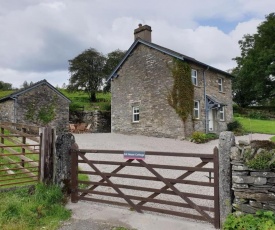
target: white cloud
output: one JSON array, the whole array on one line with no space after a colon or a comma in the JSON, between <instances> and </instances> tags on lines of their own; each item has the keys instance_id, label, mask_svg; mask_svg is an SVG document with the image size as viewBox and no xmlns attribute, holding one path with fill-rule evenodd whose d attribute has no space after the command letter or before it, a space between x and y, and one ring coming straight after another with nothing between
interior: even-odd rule
<instances>
[{"instance_id":1,"label":"white cloud","mask_svg":"<svg viewBox=\"0 0 275 230\"><path fill-rule=\"evenodd\" d=\"M86 49L92 47L105 54L119 48L123 50L128 49L134 40L133 30L141 23L152 26L152 38L155 43L193 57L200 61L225 70L233 67L234 63L231 59L239 54L238 40L246 33L255 33L257 25L263 20L265 15L269 13L270 9L275 9L275 0L205 0L202 5L201 0L194 0L190 2L179 0L170 1L158 0L142 0L138 1L120 0L83 0L79 1L71 0L0 0L0 79L9 82L18 87L24 80L36 82L45 78L53 79L54 84L61 84L68 79L68 61ZM228 23L233 30L229 32L224 32L223 23ZM205 22L218 22L215 26L200 23Z\"/></svg>"}]
</instances>

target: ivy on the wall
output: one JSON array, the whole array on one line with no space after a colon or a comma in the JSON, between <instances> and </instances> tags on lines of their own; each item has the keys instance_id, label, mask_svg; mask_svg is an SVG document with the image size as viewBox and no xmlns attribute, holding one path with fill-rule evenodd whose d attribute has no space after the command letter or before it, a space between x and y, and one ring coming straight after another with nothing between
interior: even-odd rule
<instances>
[{"instance_id":1,"label":"ivy on the wall","mask_svg":"<svg viewBox=\"0 0 275 230\"><path fill-rule=\"evenodd\" d=\"M55 111L57 104L57 96L55 95L52 100L47 103L49 104L43 105L39 104L39 102L34 101L27 106L26 117L27 120L45 125L46 125L52 121L53 121L56 115Z\"/></svg>"},{"instance_id":2,"label":"ivy on the wall","mask_svg":"<svg viewBox=\"0 0 275 230\"><path fill-rule=\"evenodd\" d=\"M173 59L173 64L170 68L174 82L172 89L170 90L169 91L167 99L170 106L174 108L176 112L182 120L184 123L191 114L192 117L194 106L194 86L192 82L191 75L191 69L188 63L182 61L177 59Z\"/></svg>"}]
</instances>

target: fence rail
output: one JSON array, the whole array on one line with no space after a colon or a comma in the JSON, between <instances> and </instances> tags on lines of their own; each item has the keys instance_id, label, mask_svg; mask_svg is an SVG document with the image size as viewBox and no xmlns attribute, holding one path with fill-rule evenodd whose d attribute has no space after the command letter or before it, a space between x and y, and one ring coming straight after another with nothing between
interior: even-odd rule
<instances>
[{"instance_id":1,"label":"fence rail","mask_svg":"<svg viewBox=\"0 0 275 230\"><path fill-rule=\"evenodd\" d=\"M121 161L124 151L118 150L95 150L87 149L71 150L72 158L72 191L71 198L72 202L83 200L130 207L138 212L143 212L144 210L180 216L194 219L207 221L213 224L217 228L219 228L219 190L218 179L219 175L218 162L218 150L216 147L212 154L177 153L173 152L162 152L146 151L145 156L151 158L147 160L137 159L125 159ZM79 174L84 174L90 176L90 181L78 180ZM179 159L180 165L166 163L173 158ZM191 166L188 162L190 158L194 159L195 165ZM205 189L209 189L213 192L211 194L205 193ZM141 175L140 170L146 171L146 175ZM79 163L83 169L79 170ZM207 176L212 172L214 176ZM190 186L194 189L190 191ZM164 157L166 160L159 159ZM210 206L209 201L212 201ZM156 207L156 204L161 206Z\"/></svg>"},{"instance_id":2,"label":"fence rail","mask_svg":"<svg viewBox=\"0 0 275 230\"><path fill-rule=\"evenodd\" d=\"M6 188L11 186L22 185L37 183L39 177L40 167L40 143L41 135L39 135L39 128L35 126L22 124L13 123L9 123L0 123L0 188Z\"/></svg>"}]
</instances>

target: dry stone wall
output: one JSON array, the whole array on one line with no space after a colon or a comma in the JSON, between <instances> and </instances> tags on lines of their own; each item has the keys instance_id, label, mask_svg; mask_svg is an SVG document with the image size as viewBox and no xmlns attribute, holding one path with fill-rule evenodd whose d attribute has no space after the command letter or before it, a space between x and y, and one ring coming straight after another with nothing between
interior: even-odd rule
<instances>
[{"instance_id":1,"label":"dry stone wall","mask_svg":"<svg viewBox=\"0 0 275 230\"><path fill-rule=\"evenodd\" d=\"M258 154L264 150L260 148L253 147L250 143L244 141L240 141L239 144L231 148L232 179L232 189L234 192L234 197L233 206L234 210L243 213L249 213L254 214L257 210L262 209L267 210L271 210L275 211L275 172L263 170L254 170L247 167L244 162L247 153L251 153Z\"/></svg>"},{"instance_id":2,"label":"dry stone wall","mask_svg":"<svg viewBox=\"0 0 275 230\"><path fill-rule=\"evenodd\" d=\"M80 112L71 113L70 116L70 123L80 123L85 122L83 123L91 124L91 128L90 128L89 132L94 133L107 133L111 132L111 112L109 111L78 111Z\"/></svg>"}]
</instances>

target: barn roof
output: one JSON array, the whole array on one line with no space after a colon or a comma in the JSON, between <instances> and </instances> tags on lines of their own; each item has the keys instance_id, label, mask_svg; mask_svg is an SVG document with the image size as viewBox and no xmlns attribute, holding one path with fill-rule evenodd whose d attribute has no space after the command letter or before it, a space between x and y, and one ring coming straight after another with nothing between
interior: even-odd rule
<instances>
[{"instance_id":1,"label":"barn roof","mask_svg":"<svg viewBox=\"0 0 275 230\"><path fill-rule=\"evenodd\" d=\"M50 88L56 93L67 101L70 102L72 101L64 95L48 82L44 79L44 80L39 81L24 89L19 90L15 92L0 99L0 103L9 100L13 100L19 96L37 87L42 85L46 85Z\"/></svg>"}]
</instances>

